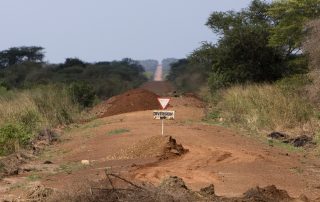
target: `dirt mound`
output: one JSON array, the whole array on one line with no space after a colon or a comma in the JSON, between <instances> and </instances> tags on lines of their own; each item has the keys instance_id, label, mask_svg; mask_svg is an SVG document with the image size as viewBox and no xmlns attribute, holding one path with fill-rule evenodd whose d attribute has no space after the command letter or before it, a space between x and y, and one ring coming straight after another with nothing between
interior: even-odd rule
<instances>
[{"instance_id":1,"label":"dirt mound","mask_svg":"<svg viewBox=\"0 0 320 202\"><path fill-rule=\"evenodd\" d=\"M183 155L184 154L188 152L188 150L184 148L183 147L181 144L177 144L176 140L174 139L170 136L168 141L167 141L165 146L163 150L163 154L161 155L159 159L162 160L164 160L172 158Z\"/></svg>"},{"instance_id":2,"label":"dirt mound","mask_svg":"<svg viewBox=\"0 0 320 202\"><path fill-rule=\"evenodd\" d=\"M93 108L91 112L98 117L105 117L119 114L137 111L150 110L159 109L161 108L159 103L157 99L158 97L159 96L154 93L144 89L132 89L134 90L127 91L127 92L117 96L115 96L100 104Z\"/></svg>"},{"instance_id":3,"label":"dirt mound","mask_svg":"<svg viewBox=\"0 0 320 202\"><path fill-rule=\"evenodd\" d=\"M111 156L108 156L107 159L110 160L132 159L145 158L156 157L160 159L158 160L163 160L176 157L184 154L189 151L185 149L184 149L182 145L181 144L177 144L176 140L170 136L171 137L165 136L154 136L141 141L126 149L124 149L117 153Z\"/></svg>"}]
</instances>

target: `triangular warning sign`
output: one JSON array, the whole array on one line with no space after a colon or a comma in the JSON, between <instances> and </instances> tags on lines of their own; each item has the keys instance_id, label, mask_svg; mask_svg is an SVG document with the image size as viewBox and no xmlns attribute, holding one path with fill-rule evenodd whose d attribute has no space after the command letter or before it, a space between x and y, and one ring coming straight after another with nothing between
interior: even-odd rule
<instances>
[{"instance_id":1,"label":"triangular warning sign","mask_svg":"<svg viewBox=\"0 0 320 202\"><path fill-rule=\"evenodd\" d=\"M163 110L164 109L165 109L169 103L170 102L170 98L158 98L158 100Z\"/></svg>"}]
</instances>

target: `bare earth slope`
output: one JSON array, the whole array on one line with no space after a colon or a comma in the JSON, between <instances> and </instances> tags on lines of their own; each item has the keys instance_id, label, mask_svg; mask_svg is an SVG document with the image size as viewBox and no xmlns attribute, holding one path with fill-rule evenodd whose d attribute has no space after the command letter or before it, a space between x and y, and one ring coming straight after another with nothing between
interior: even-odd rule
<instances>
[{"instance_id":1,"label":"bare earth slope","mask_svg":"<svg viewBox=\"0 0 320 202\"><path fill-rule=\"evenodd\" d=\"M75 125L70 129L62 130L62 142L49 148L40 158L31 163L41 166L45 160L53 163L50 168L35 169L31 172L25 172L17 176L7 177L0 181L0 196L13 197L23 197L31 187L39 184L62 191L69 190L76 190L78 186L89 181L97 181L105 178L104 170L107 169L138 183L145 182L157 185L165 178L172 176L177 176L183 179L189 188L196 190L214 183L217 195L230 197L239 196L251 188L258 186L262 187L275 184L278 188L288 191L289 195L296 198L303 194L312 199L320 198L320 160L310 155L300 152L289 151L285 149L270 146L266 143L254 137L243 135L231 130L218 126L206 124L202 119L204 115L203 103L195 98L191 97L178 97L171 100L169 110L176 110L176 121L165 121L165 134L174 138L190 151L179 157L159 161L159 154L157 148L164 143L159 136L161 132L160 121L152 119L152 111L140 111L101 118L85 124ZM157 91L157 85L165 85L157 82L148 85L149 90ZM81 164L81 160L89 160L90 165L86 166ZM170 89L162 93L166 94Z\"/></svg>"}]
</instances>

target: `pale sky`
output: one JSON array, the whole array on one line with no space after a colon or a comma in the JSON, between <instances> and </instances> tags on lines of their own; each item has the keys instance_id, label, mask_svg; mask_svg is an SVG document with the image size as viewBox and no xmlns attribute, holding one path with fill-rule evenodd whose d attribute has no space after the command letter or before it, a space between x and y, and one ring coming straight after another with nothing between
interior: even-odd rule
<instances>
[{"instance_id":1,"label":"pale sky","mask_svg":"<svg viewBox=\"0 0 320 202\"><path fill-rule=\"evenodd\" d=\"M204 25L210 14L214 11L239 10L248 6L251 1L246 0L123 0L0 0L0 51L15 46L26 46L37 45L45 48L46 60L53 63L62 62L68 57L77 57L88 62L117 60L127 57L134 59L156 59L160 60L168 57L183 58L201 45L201 41L216 41L216 36Z\"/></svg>"}]
</instances>

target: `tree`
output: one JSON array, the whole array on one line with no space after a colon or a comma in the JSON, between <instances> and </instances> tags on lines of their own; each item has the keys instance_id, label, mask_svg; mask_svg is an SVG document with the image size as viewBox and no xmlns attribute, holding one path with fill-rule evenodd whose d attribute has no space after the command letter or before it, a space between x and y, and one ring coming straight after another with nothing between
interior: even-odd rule
<instances>
[{"instance_id":1,"label":"tree","mask_svg":"<svg viewBox=\"0 0 320 202\"><path fill-rule=\"evenodd\" d=\"M61 65L64 69L64 67L68 67L77 66L84 67L86 66L85 62L84 62L81 60L77 58L66 58L65 62L63 62L65 63Z\"/></svg>"},{"instance_id":2,"label":"tree","mask_svg":"<svg viewBox=\"0 0 320 202\"><path fill-rule=\"evenodd\" d=\"M280 47L285 50L287 55L292 54L299 53L301 49L302 43L307 32L306 25L308 21L316 18L320 16L320 0L279 0L273 2L268 10L268 14L273 18L275 25L271 31L270 41L269 42L271 46L276 47Z\"/></svg>"},{"instance_id":3,"label":"tree","mask_svg":"<svg viewBox=\"0 0 320 202\"><path fill-rule=\"evenodd\" d=\"M309 33L306 39L303 44L303 49L309 56L311 67L314 68L319 69L320 67L320 23L320 19L316 20L314 20L308 23L308 27L311 31Z\"/></svg>"},{"instance_id":4,"label":"tree","mask_svg":"<svg viewBox=\"0 0 320 202\"><path fill-rule=\"evenodd\" d=\"M286 72L285 58L282 57L283 54L282 49L275 47L270 47L269 44L270 31L274 23L267 12L270 7L270 4L258 0L254 0L248 8L238 12L231 11L225 12L214 12L210 17L207 24L214 32L220 35L220 39L215 47L211 48L211 51L214 56L209 56L214 58L208 61L212 61L212 70L210 74L209 84L212 89L214 89L234 83L255 82L259 82L272 81L281 78ZM206 54L211 52L205 51Z\"/></svg>"},{"instance_id":5,"label":"tree","mask_svg":"<svg viewBox=\"0 0 320 202\"><path fill-rule=\"evenodd\" d=\"M32 46L28 47L24 46L22 47L14 47L0 52L0 67L3 68L18 64L20 64L24 62L32 62L39 63L43 62L44 55L42 47Z\"/></svg>"}]
</instances>

